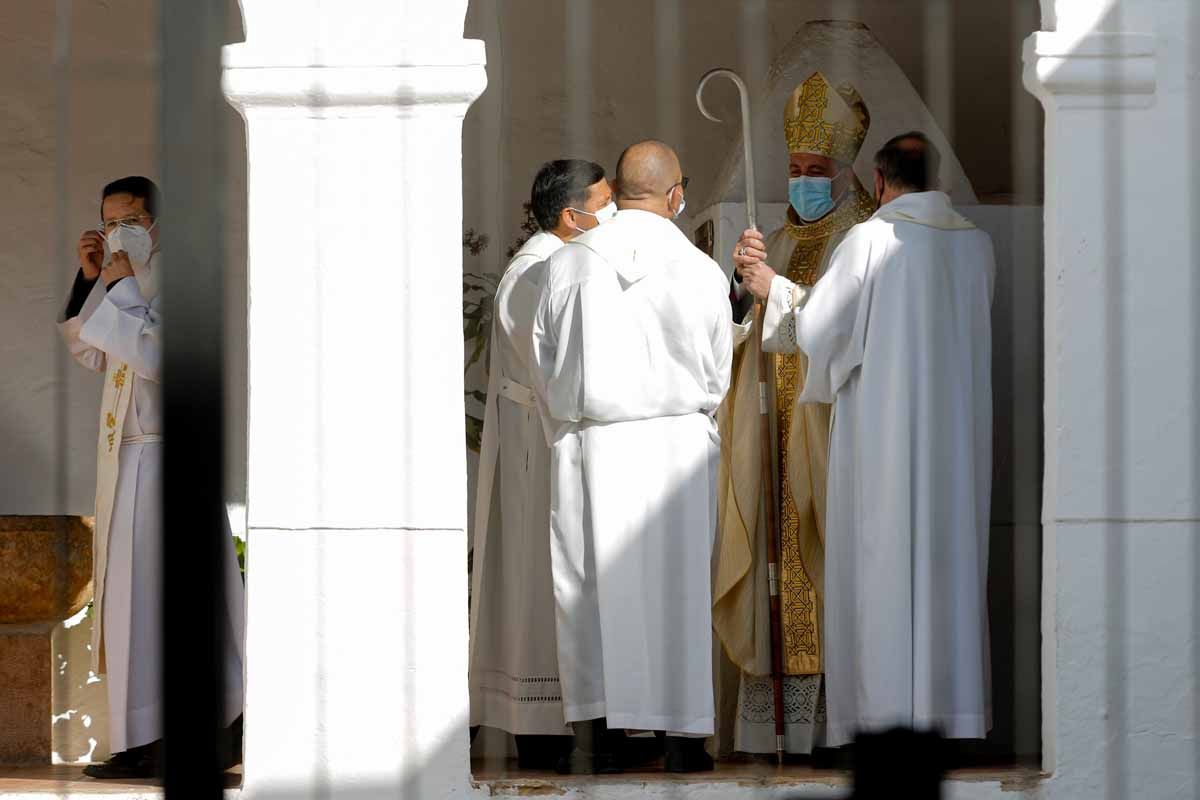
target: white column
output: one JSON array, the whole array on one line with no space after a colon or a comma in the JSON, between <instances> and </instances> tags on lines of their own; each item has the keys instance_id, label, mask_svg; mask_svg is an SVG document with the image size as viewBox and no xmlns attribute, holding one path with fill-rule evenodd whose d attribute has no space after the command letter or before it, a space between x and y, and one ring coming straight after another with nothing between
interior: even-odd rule
<instances>
[{"instance_id":1,"label":"white column","mask_svg":"<svg viewBox=\"0 0 1200 800\"><path fill-rule=\"evenodd\" d=\"M249 796L445 797L469 787L467 720L466 494L461 323L461 125L464 113L486 85L483 43L461 39L467 0L338 0L242 0L248 40L225 52L225 93L248 123L249 242L248 625L245 787Z\"/></svg>"},{"instance_id":2,"label":"white column","mask_svg":"<svg viewBox=\"0 0 1200 800\"><path fill-rule=\"evenodd\" d=\"M1056 31L1035 33L1025 44L1025 86L1041 100L1046 110L1045 471L1043 631L1044 752L1053 797L1200 797L1197 757L1197 646L1200 545L1200 442L1196 398L1200 368L1200 284L1197 241L1197 136L1200 132L1200 75L1188 59L1199 43L1188 38L1199 18L1186 2L1047 0L1044 18Z\"/></svg>"}]
</instances>

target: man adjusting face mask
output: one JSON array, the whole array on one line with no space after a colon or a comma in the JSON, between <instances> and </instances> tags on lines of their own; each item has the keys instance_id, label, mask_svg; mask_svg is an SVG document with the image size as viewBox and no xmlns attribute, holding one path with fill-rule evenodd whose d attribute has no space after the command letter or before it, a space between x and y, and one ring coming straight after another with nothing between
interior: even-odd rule
<instances>
[{"instance_id":1,"label":"man adjusting face mask","mask_svg":"<svg viewBox=\"0 0 1200 800\"><path fill-rule=\"evenodd\" d=\"M145 265L149 262L153 247L150 231L139 225L134 224L122 223L108 235L106 241L110 252L124 251L128 256L132 265L136 268ZM151 230L158 223L151 224Z\"/></svg>"},{"instance_id":2,"label":"man adjusting face mask","mask_svg":"<svg viewBox=\"0 0 1200 800\"><path fill-rule=\"evenodd\" d=\"M123 251L128 257L134 272L134 276L143 297L150 299L157 295L157 280L150 262L153 252L153 242L150 231L158 224L155 220L148 229L133 223L121 223L108 233L105 242L109 254Z\"/></svg>"}]
</instances>

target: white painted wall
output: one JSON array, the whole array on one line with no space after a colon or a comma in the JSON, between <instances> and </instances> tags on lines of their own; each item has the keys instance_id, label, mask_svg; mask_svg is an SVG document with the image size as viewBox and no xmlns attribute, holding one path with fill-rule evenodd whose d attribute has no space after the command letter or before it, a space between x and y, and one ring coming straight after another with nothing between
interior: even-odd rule
<instances>
[{"instance_id":1,"label":"white painted wall","mask_svg":"<svg viewBox=\"0 0 1200 800\"><path fill-rule=\"evenodd\" d=\"M755 92L765 82L768 64L807 20L849 17L866 23L919 92L954 147L979 197L1036 204L1040 198L1040 120L1036 101L1020 89L1019 43L1038 26L1037 0L926 2L922 0L706 0L702 3L679 0L607 0L603 3L558 3L545 0L471 0L466 25L467 35L488 43L490 88L470 110L464 128L464 223L491 237L491 247L479 258L466 257L468 270L500 270L506 249L516 236L534 173L543 161L558 157L586 157L612 170L623 147L640 138L656 136L676 146L691 182L688 196L692 214L701 211L737 129L705 120L696 109L693 92L700 76L715 65L736 68ZM730 85L710 87L713 110L728 120L737 119L737 99ZM1013 148L1019 133L1033 142L1027 152ZM784 149L781 111L776 125L778 148Z\"/></svg>"},{"instance_id":2,"label":"white painted wall","mask_svg":"<svg viewBox=\"0 0 1200 800\"><path fill-rule=\"evenodd\" d=\"M1062 1L1043 4L1055 32L1035 35L1026 45L1026 84L1046 108L1046 461L1043 617L1044 739L1051 797L1194 797L1200 794L1199 695L1200 563L1200 438L1195 401L1200 378L1199 282L1200 250L1195 236L1200 180L1195 164L1200 133L1200 8L1188 0Z\"/></svg>"}]
</instances>

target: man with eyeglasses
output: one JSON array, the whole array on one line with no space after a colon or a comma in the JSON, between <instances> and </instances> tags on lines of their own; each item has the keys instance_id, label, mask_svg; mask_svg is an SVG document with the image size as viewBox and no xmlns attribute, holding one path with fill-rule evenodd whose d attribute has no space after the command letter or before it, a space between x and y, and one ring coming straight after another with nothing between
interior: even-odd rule
<instances>
[{"instance_id":1,"label":"man with eyeglasses","mask_svg":"<svg viewBox=\"0 0 1200 800\"><path fill-rule=\"evenodd\" d=\"M494 302L485 415L482 434L474 521L469 674L471 724L507 731L515 737L519 767L526 769L553 768L570 741L561 702L550 552L550 456L531 388L529 343L547 258L565 243L616 215L610 186L602 166L585 160L561 159L545 163L534 177L529 204L540 228L512 258L499 282Z\"/></svg>"},{"instance_id":2,"label":"man with eyeglasses","mask_svg":"<svg viewBox=\"0 0 1200 800\"><path fill-rule=\"evenodd\" d=\"M162 398L160 389L162 356L158 280L160 261L157 218L159 190L148 178L133 176L108 183L101 195L101 226L83 232L77 246L79 270L59 328L72 355L82 366L105 375L100 418L93 555L92 672L104 675L109 700L110 748L114 755L104 763L86 766L85 775L105 779L146 778L158 774L162 721L161 688ZM228 723L240 715L242 704L242 584L231 539L225 535L227 601L226 706Z\"/></svg>"},{"instance_id":3,"label":"man with eyeglasses","mask_svg":"<svg viewBox=\"0 0 1200 800\"><path fill-rule=\"evenodd\" d=\"M686 772L713 769L703 743L714 727L710 593L710 555L716 527L715 485L720 447L714 415L730 379L732 335L725 277L715 262L698 250L672 221L683 211L685 181L675 151L659 141L643 141L628 148L618 161L616 185L618 211L614 219L567 243L549 258L532 336L535 390L551 447L551 550L564 713L575 732L575 748L559 767L562 773L618 772L621 729L664 731L667 771Z\"/></svg>"}]
</instances>

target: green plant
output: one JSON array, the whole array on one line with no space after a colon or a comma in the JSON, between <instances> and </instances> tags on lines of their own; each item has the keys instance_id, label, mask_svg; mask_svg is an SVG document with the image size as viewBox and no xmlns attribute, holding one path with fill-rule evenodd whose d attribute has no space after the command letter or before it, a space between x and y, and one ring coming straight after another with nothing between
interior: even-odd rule
<instances>
[{"instance_id":1,"label":"green plant","mask_svg":"<svg viewBox=\"0 0 1200 800\"><path fill-rule=\"evenodd\" d=\"M510 247L507 252L507 258L511 260L525 243L535 234L540 230L540 228L532 211L531 203L523 203L524 219L520 226L521 233L516 240Z\"/></svg>"}]
</instances>

